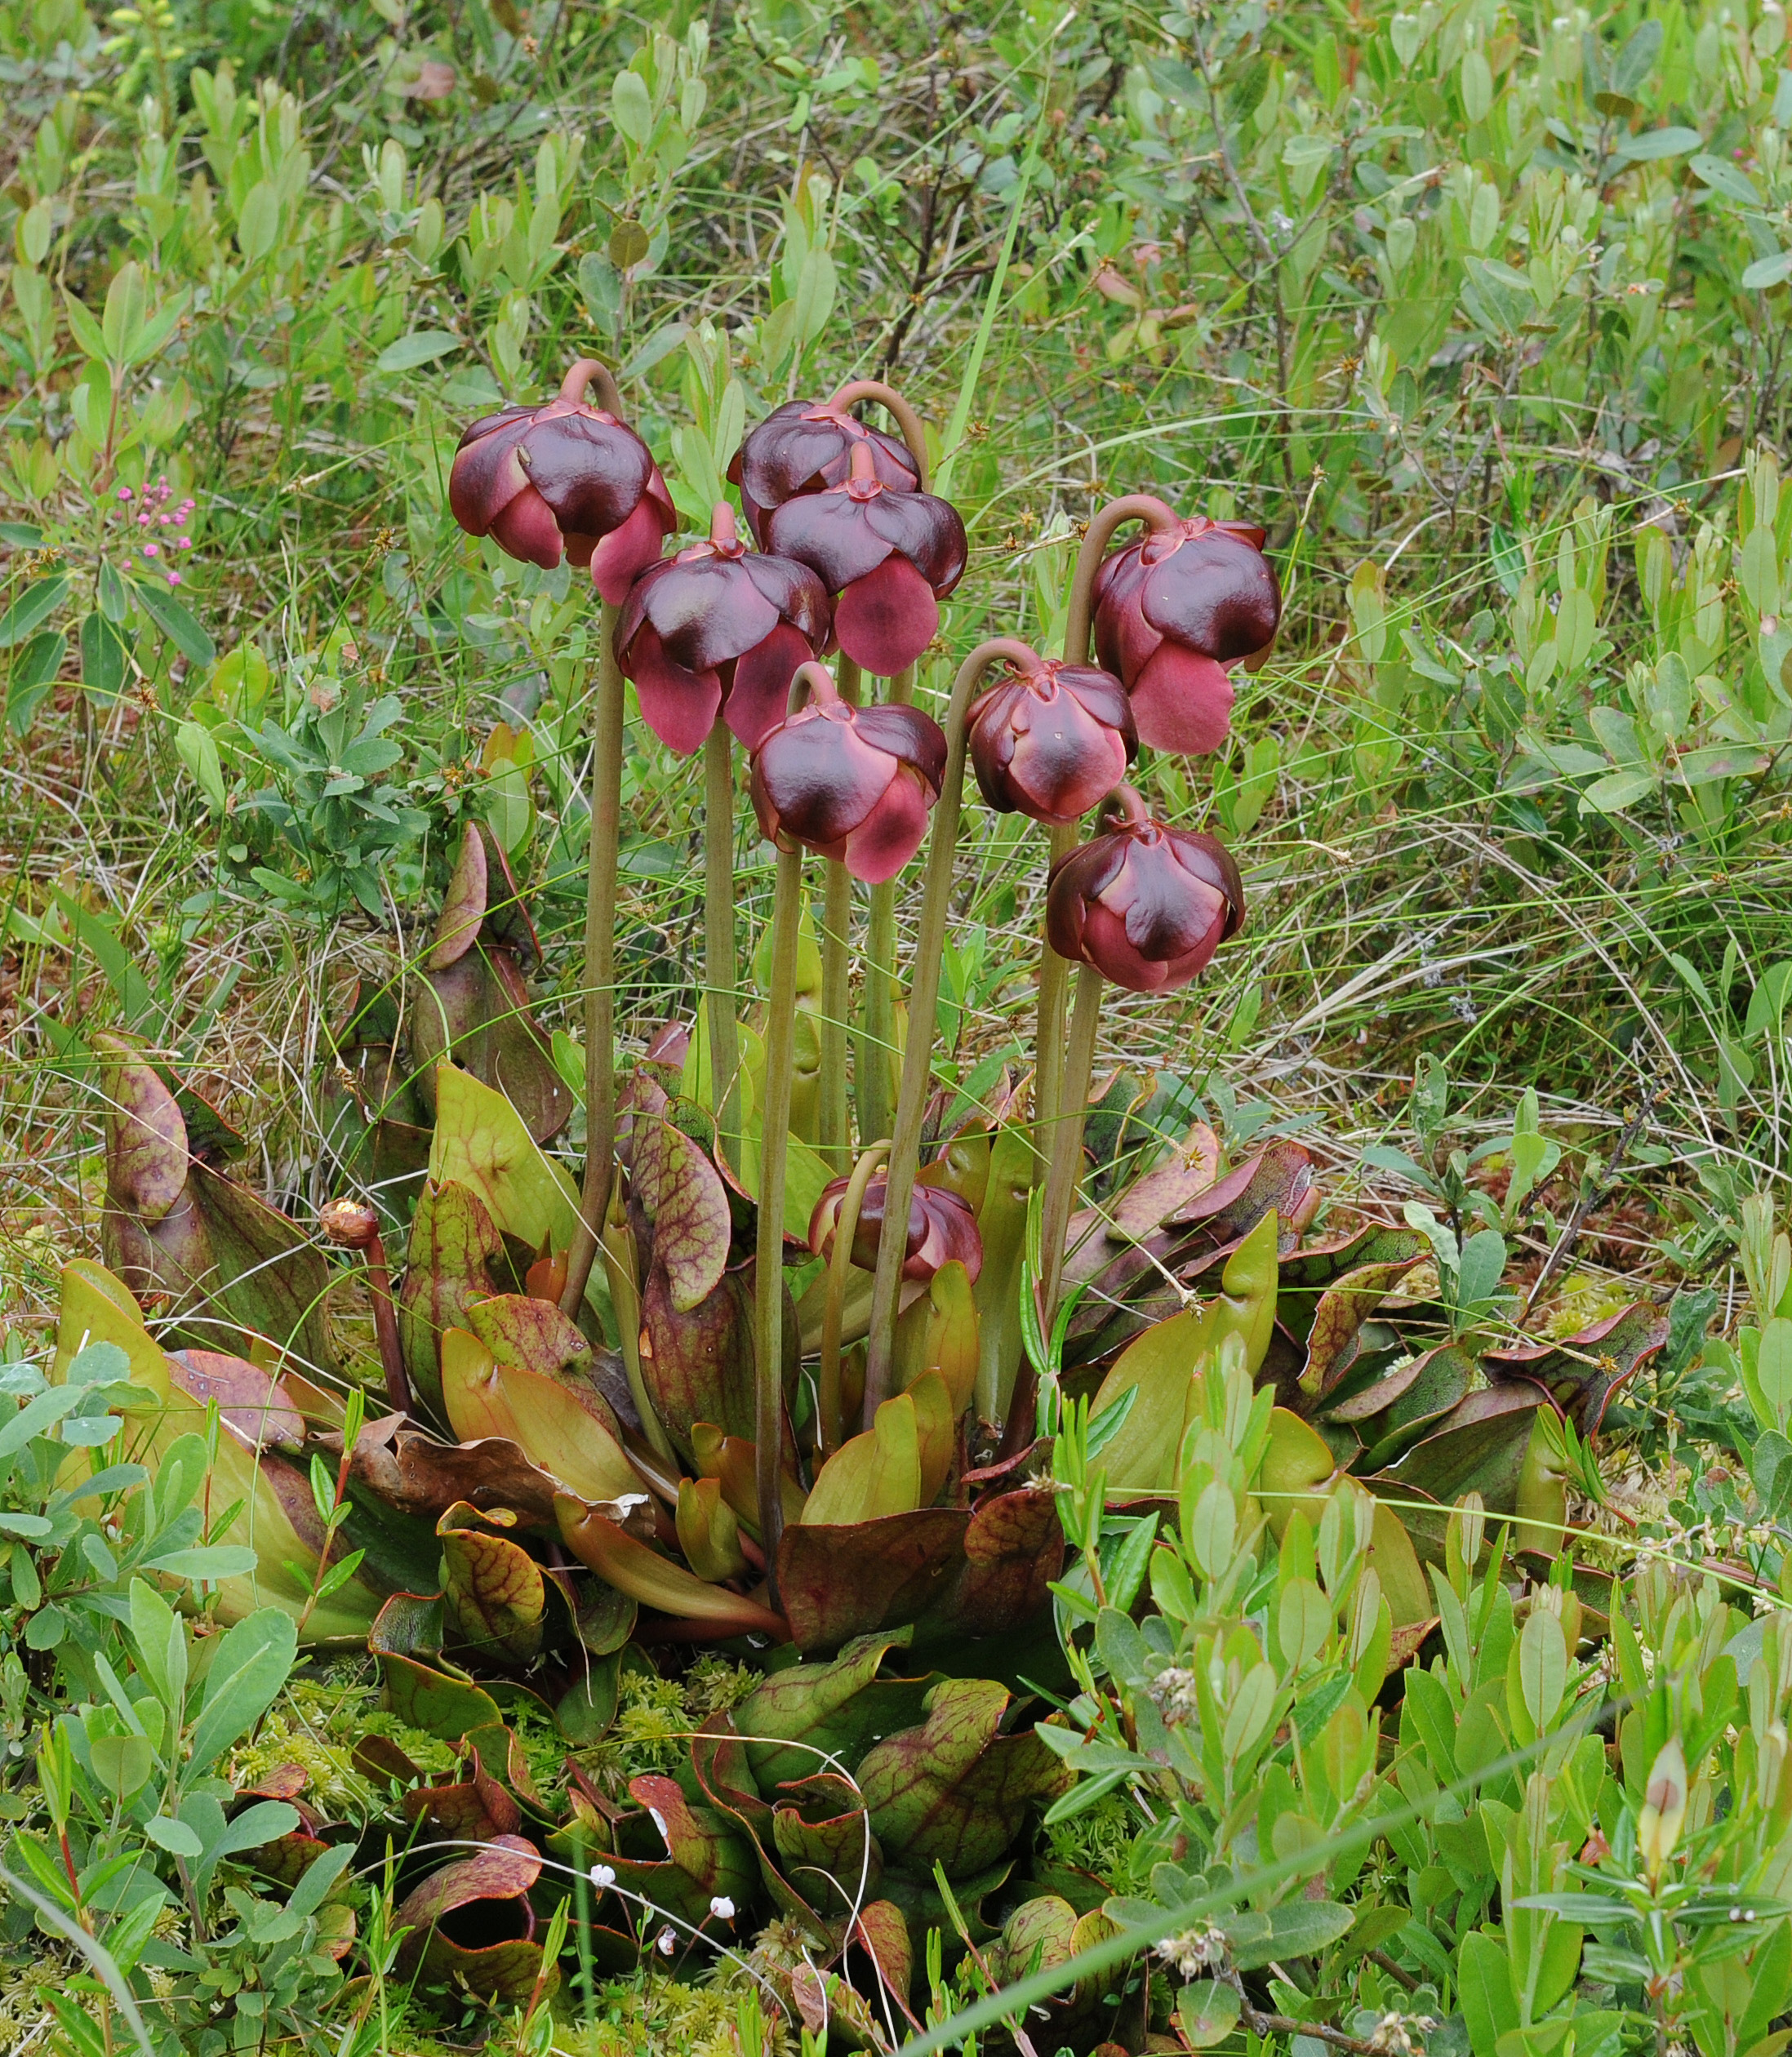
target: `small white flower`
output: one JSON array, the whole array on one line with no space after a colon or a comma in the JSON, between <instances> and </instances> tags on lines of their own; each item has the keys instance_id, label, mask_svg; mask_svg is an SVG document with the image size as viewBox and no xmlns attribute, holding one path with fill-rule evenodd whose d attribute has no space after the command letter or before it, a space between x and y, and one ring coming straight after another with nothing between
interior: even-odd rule
<instances>
[{"instance_id":1,"label":"small white flower","mask_svg":"<svg viewBox=\"0 0 1792 2057\"><path fill-rule=\"evenodd\" d=\"M602 1890L607 1889L615 1884L616 1875L614 1868L604 1864L596 1864L590 1868L589 1877L592 1883Z\"/></svg>"},{"instance_id":2,"label":"small white flower","mask_svg":"<svg viewBox=\"0 0 1792 2057\"><path fill-rule=\"evenodd\" d=\"M709 1905L711 1917L725 1921L732 1921L736 1910L731 1899L725 1895L718 1895L712 1898Z\"/></svg>"},{"instance_id":3,"label":"small white flower","mask_svg":"<svg viewBox=\"0 0 1792 2057\"><path fill-rule=\"evenodd\" d=\"M661 1930L656 1939L656 1947L662 1955L668 1957L673 1954L675 1944L674 1932L669 1927Z\"/></svg>"}]
</instances>

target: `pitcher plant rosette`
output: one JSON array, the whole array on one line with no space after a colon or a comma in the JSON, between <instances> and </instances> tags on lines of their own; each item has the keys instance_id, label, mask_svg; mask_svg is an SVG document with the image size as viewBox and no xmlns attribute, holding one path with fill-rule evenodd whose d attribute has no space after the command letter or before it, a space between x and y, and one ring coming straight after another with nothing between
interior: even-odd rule
<instances>
[{"instance_id":1,"label":"pitcher plant rosette","mask_svg":"<svg viewBox=\"0 0 1792 2057\"><path fill-rule=\"evenodd\" d=\"M1069 1402L1085 1403L1114 1508L1173 1524L1187 1457L1221 1381L1247 1375L1264 1407L1249 1503L1272 1534L1342 1501L1372 1539L1363 1663L1393 1669L1429 1630L1450 1511L1469 1494L1540 1557L1560 1548L1574 1448L1665 1330L1647 1307L1558 1344L1494 1349L1443 1321L1421 1233L1322 1200L1308 1151L1287 1140L1228 1164L1211 1130L1135 1141L1122 1180L1087 1118L1107 990L1167 995L1192 983L1247 919L1239 867L1219 842L1154 815L1139 751L1213 751L1230 723L1233 665L1259 660L1274 638L1280 599L1259 531L1129 495L1096 513L1079 550L1061 655L1001 636L972 648L929 713L909 678L967 563L959 514L927 489L925 432L900 397L868 382L780 408L745 438L708 535L678 544L667 489L602 367L579 362L556 400L476 423L456 458L450 499L461 526L529 562L587 564L603 606L594 713L583 1051L570 1067L531 1015L525 975L540 953L496 842L473 828L407 1005L426 1015L427 1089L406 1104L426 1166L406 1204L337 1202L310 1233L230 1178L224 1124L147 1051L106 1041L104 1260L64 1274L60 1364L98 1339L129 1356L140 1453L212 1424L218 1504L256 1568L223 1583L220 1618L272 1602L312 1642L365 1641L380 1657L392 1707L460 1752L458 1775L430 1779L389 1746L372 1757L454 1858L410 1860L407 1961L493 1997L552 1976L536 1930L581 1877L598 1956L624 1963L666 1922L687 1938L724 1904L736 1935L773 1916L802 1937L780 2002L887 2042L946 1880L968 1935L1068 1935L1101 1899L1032 1855L1027 1824L1069 1782L1034 1682L1064 1681L1057 1628L1078 1623L1052 1443ZM1038 821L1041 944L1034 1068L942 1131L936 1023L969 766L988 805ZM619 1065L614 947L626 676L656 735L705 759L705 952L702 1015ZM684 1769L549 1807L528 1777L518 1725L557 1722L570 1747L605 1734L625 1664L675 1666L714 1646L763 1669L749 1695L691 1739ZM776 882L750 991L736 949L737 742ZM893 1067L894 933L872 900L852 1012L853 883L891 895L919 856L904 1042ZM807 1112L794 1115L799 1016L817 1013L824 1067ZM371 1373L331 1314L358 1294L371 1313ZM576 1180L563 1149L580 1080L585 1148ZM869 429L852 409L876 402L896 433Z\"/></svg>"}]
</instances>

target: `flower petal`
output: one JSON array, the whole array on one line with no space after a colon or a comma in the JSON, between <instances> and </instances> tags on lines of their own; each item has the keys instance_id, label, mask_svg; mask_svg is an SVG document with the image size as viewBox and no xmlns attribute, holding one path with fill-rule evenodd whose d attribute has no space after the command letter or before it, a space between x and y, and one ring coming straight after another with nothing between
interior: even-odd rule
<instances>
[{"instance_id":1,"label":"flower petal","mask_svg":"<svg viewBox=\"0 0 1792 2057\"><path fill-rule=\"evenodd\" d=\"M962 577L967 558L967 544L962 519L952 504L927 493L885 491L866 503L869 525L915 565L939 598L949 593Z\"/></svg>"},{"instance_id":2,"label":"flower petal","mask_svg":"<svg viewBox=\"0 0 1792 2057\"><path fill-rule=\"evenodd\" d=\"M896 757L865 742L851 721L806 709L766 735L754 759L754 777L785 834L818 851L838 846L864 823L901 769Z\"/></svg>"},{"instance_id":3,"label":"flower petal","mask_svg":"<svg viewBox=\"0 0 1792 2057\"><path fill-rule=\"evenodd\" d=\"M880 703L855 711L855 725L860 738L911 766L937 796L943 780L948 752L944 731L924 710L899 703Z\"/></svg>"},{"instance_id":4,"label":"flower petal","mask_svg":"<svg viewBox=\"0 0 1792 2057\"><path fill-rule=\"evenodd\" d=\"M523 439L528 475L565 530L604 538L623 526L638 508L646 493L654 468L651 452L638 435L621 424L582 408L538 420Z\"/></svg>"},{"instance_id":5,"label":"flower petal","mask_svg":"<svg viewBox=\"0 0 1792 2057\"><path fill-rule=\"evenodd\" d=\"M496 514L529 484L527 473L518 460L517 445L531 416L527 410L508 410L472 425L463 436L451 470L449 491L451 510L460 527L476 536L487 534Z\"/></svg>"},{"instance_id":6,"label":"flower petal","mask_svg":"<svg viewBox=\"0 0 1792 2057\"><path fill-rule=\"evenodd\" d=\"M1211 934L1215 945L1230 910L1225 896L1214 882L1187 870L1168 837L1160 830L1131 837L1124 865L1101 896L1101 905L1123 920L1127 940L1146 957L1164 964L1200 947Z\"/></svg>"},{"instance_id":7,"label":"flower petal","mask_svg":"<svg viewBox=\"0 0 1792 2057\"><path fill-rule=\"evenodd\" d=\"M645 611L670 658L692 670L708 670L736 658L757 644L778 624L777 608L761 594L741 562L712 557L656 565L645 577L651 580L644 596Z\"/></svg>"},{"instance_id":8,"label":"flower petal","mask_svg":"<svg viewBox=\"0 0 1792 2057\"><path fill-rule=\"evenodd\" d=\"M798 629L780 622L760 642L735 660L731 682L723 709L723 717L733 734L749 751L757 750L767 735L785 718L791 680L798 665L813 655L813 647Z\"/></svg>"},{"instance_id":9,"label":"flower petal","mask_svg":"<svg viewBox=\"0 0 1792 2057\"><path fill-rule=\"evenodd\" d=\"M722 698L722 686L715 671L693 672L668 658L651 626L643 627L629 646L624 669L634 682L643 718L660 740L682 755L690 755L701 747L714 724Z\"/></svg>"},{"instance_id":10,"label":"flower petal","mask_svg":"<svg viewBox=\"0 0 1792 2057\"><path fill-rule=\"evenodd\" d=\"M564 553L564 540L551 510L531 486L527 485L495 516L487 531L508 555L551 571L560 564Z\"/></svg>"},{"instance_id":11,"label":"flower petal","mask_svg":"<svg viewBox=\"0 0 1792 2057\"><path fill-rule=\"evenodd\" d=\"M865 883L878 884L895 877L915 854L926 833L932 796L912 767L903 765L861 824L847 837L843 860L848 873Z\"/></svg>"},{"instance_id":12,"label":"flower petal","mask_svg":"<svg viewBox=\"0 0 1792 2057\"><path fill-rule=\"evenodd\" d=\"M773 553L798 561L814 571L830 593L877 568L890 553L891 544L870 528L865 518L865 503L853 500L843 490L807 495L787 501L773 510L767 526L769 546Z\"/></svg>"},{"instance_id":13,"label":"flower petal","mask_svg":"<svg viewBox=\"0 0 1792 2057\"><path fill-rule=\"evenodd\" d=\"M1234 689L1223 667L1212 658L1198 655L1166 638L1136 678L1132 691L1132 711L1140 740L1154 749L1186 754L1206 753L1220 748L1229 733Z\"/></svg>"},{"instance_id":14,"label":"flower petal","mask_svg":"<svg viewBox=\"0 0 1792 2057\"><path fill-rule=\"evenodd\" d=\"M801 629L817 651L825 644L831 624L831 609L826 590L812 568L787 558L758 551L740 560L743 570L756 588L785 620Z\"/></svg>"},{"instance_id":15,"label":"flower petal","mask_svg":"<svg viewBox=\"0 0 1792 2057\"><path fill-rule=\"evenodd\" d=\"M1094 642L1101 666L1118 677L1130 689L1163 641L1161 633L1145 621L1136 604L1136 590L1126 594L1113 593L1098 604L1094 621Z\"/></svg>"},{"instance_id":16,"label":"flower petal","mask_svg":"<svg viewBox=\"0 0 1792 2057\"><path fill-rule=\"evenodd\" d=\"M1124 922L1108 908L1098 904L1087 909L1083 931L1083 956L1109 980L1125 989L1145 993L1160 992L1167 987L1170 971L1164 962L1145 956L1128 940Z\"/></svg>"},{"instance_id":17,"label":"flower petal","mask_svg":"<svg viewBox=\"0 0 1792 2057\"><path fill-rule=\"evenodd\" d=\"M1110 793L1126 775L1127 749L1123 735L1096 721L1073 693L1061 687L1048 701L1029 695L1017 709L1014 726L1018 731L1007 776L1008 787L1022 810L1034 819L1062 824L1075 820Z\"/></svg>"},{"instance_id":18,"label":"flower petal","mask_svg":"<svg viewBox=\"0 0 1792 2057\"><path fill-rule=\"evenodd\" d=\"M907 558L893 551L877 568L850 581L841 590L834 609L834 631L841 650L867 672L889 678L915 661L938 632L940 608L932 584Z\"/></svg>"},{"instance_id":19,"label":"flower petal","mask_svg":"<svg viewBox=\"0 0 1792 2057\"><path fill-rule=\"evenodd\" d=\"M1279 619L1280 598L1274 573L1264 556L1243 539L1220 528L1186 538L1147 567L1139 593L1140 610L1147 621L1175 642L1225 663L1252 653L1272 640Z\"/></svg>"},{"instance_id":20,"label":"flower petal","mask_svg":"<svg viewBox=\"0 0 1792 2057\"><path fill-rule=\"evenodd\" d=\"M605 535L590 557L590 575L601 598L612 606L621 606L637 574L658 559L665 535L669 532L662 512L650 496L644 496L621 526Z\"/></svg>"}]
</instances>

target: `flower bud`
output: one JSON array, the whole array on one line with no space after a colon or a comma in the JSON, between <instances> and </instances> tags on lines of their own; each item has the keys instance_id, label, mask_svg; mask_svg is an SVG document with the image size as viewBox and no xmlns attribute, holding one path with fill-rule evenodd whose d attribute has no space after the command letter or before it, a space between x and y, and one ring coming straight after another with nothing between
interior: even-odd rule
<instances>
[{"instance_id":1,"label":"flower bud","mask_svg":"<svg viewBox=\"0 0 1792 2057\"><path fill-rule=\"evenodd\" d=\"M1282 603L1274 573L1261 551L1265 531L1243 524L1215 523L1197 516L1169 530L1154 530L1105 559L1096 576L1094 633L1100 662L1119 677L1130 691L1139 740L1154 749L1188 754L1211 752L1225 742L1234 691L1226 667L1265 654L1276 633Z\"/></svg>"},{"instance_id":2,"label":"flower bud","mask_svg":"<svg viewBox=\"0 0 1792 2057\"><path fill-rule=\"evenodd\" d=\"M1037 670L1016 670L978 699L970 710L969 754L979 786L992 808L1021 812L1038 821L1062 824L1074 821L1107 796L1120 783L1136 751L1136 739L1130 704L1120 682L1106 671L1045 660Z\"/></svg>"},{"instance_id":3,"label":"flower bud","mask_svg":"<svg viewBox=\"0 0 1792 2057\"><path fill-rule=\"evenodd\" d=\"M462 435L450 474L450 505L460 527L475 536L491 535L509 555L553 570L565 558L589 571L603 599L620 606L636 572L657 558L665 537L677 530L678 514L647 444L612 414L588 404L582 397L594 366L581 359L569 370L558 396L540 407L510 406L472 424Z\"/></svg>"},{"instance_id":4,"label":"flower bud","mask_svg":"<svg viewBox=\"0 0 1792 2057\"><path fill-rule=\"evenodd\" d=\"M327 1202L319 1211L319 1225L327 1240L341 1248L366 1250L379 1237L379 1220L374 1208L349 1197L340 1197Z\"/></svg>"},{"instance_id":5,"label":"flower bud","mask_svg":"<svg viewBox=\"0 0 1792 2057\"><path fill-rule=\"evenodd\" d=\"M1684 1822L1688 1800L1688 1770L1680 1739L1675 1736L1662 1747L1649 1771L1643 1805L1639 1813L1637 1832L1639 1854L1651 1876L1659 1875L1674 1850Z\"/></svg>"},{"instance_id":6,"label":"flower bud","mask_svg":"<svg viewBox=\"0 0 1792 2057\"><path fill-rule=\"evenodd\" d=\"M1242 886L1232 855L1212 837L1172 829L1152 819L1130 787L1118 789L1125 818L1111 829L1070 851L1053 867L1047 888L1047 930L1051 946L1062 957L1090 964L1110 981L1130 991L1158 993L1184 986L1207 965L1218 945L1242 927L1244 910Z\"/></svg>"},{"instance_id":7,"label":"flower bud","mask_svg":"<svg viewBox=\"0 0 1792 2057\"><path fill-rule=\"evenodd\" d=\"M853 709L829 689L769 732L753 759L750 793L762 830L767 838L787 846L794 843L842 862L854 877L874 885L893 877L913 856L925 833L929 811L939 796L947 757L946 740L936 723L918 709L896 704Z\"/></svg>"},{"instance_id":8,"label":"flower bud","mask_svg":"<svg viewBox=\"0 0 1792 2057\"><path fill-rule=\"evenodd\" d=\"M763 546L768 513L790 500L841 484L849 475L854 447L865 445L875 477L887 486L910 492L919 486L919 469L909 449L897 439L866 427L845 410L825 403L796 401L780 407L749 433L730 467L727 477L741 489L742 504L751 533Z\"/></svg>"},{"instance_id":9,"label":"flower bud","mask_svg":"<svg viewBox=\"0 0 1792 2057\"><path fill-rule=\"evenodd\" d=\"M961 1262L973 1284L980 1273L984 1254L975 1214L968 1202L949 1188L916 1182L911 1194L902 1278L925 1282L949 1261ZM876 1271L887 1191L887 1178L880 1174L869 1180L863 1195L852 1245L852 1262L862 1270ZM816 1255L830 1259L841 1203L851 1180L840 1177L825 1186L812 1215L807 1239Z\"/></svg>"},{"instance_id":10,"label":"flower bud","mask_svg":"<svg viewBox=\"0 0 1792 2057\"><path fill-rule=\"evenodd\" d=\"M821 655L831 626L828 597L815 572L785 558L747 552L736 532L732 509L723 502L717 506L710 537L643 571L630 589L617 633L618 658L624 673L634 682L643 718L663 742L684 754L699 749L720 713L736 736L750 751L783 718L792 678L799 664Z\"/></svg>"},{"instance_id":11,"label":"flower bud","mask_svg":"<svg viewBox=\"0 0 1792 2057\"><path fill-rule=\"evenodd\" d=\"M834 630L840 650L865 671L891 677L914 661L932 640L939 626L938 602L956 585L967 565L967 545L963 522L950 504L930 494L887 486L878 474L869 444L861 442L852 447L850 473L842 483L787 501L772 513L766 526L770 549L812 568L835 599Z\"/></svg>"}]
</instances>

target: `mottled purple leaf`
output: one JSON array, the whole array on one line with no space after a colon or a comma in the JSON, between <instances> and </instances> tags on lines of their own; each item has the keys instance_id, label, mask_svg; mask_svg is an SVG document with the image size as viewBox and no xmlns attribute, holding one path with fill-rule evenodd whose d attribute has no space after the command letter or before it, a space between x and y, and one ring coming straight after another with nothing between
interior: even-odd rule
<instances>
[{"instance_id":1,"label":"mottled purple leaf","mask_svg":"<svg viewBox=\"0 0 1792 2057\"><path fill-rule=\"evenodd\" d=\"M502 1238L483 1203L470 1189L457 1183L426 1181L420 1195L411 1230L406 1273L398 1298L398 1329L412 1388L433 1411L441 1408L440 1351L442 1335L451 1327L467 1327L466 1310L474 1300L490 1297L496 1284L490 1268L505 1255Z\"/></svg>"},{"instance_id":2,"label":"mottled purple leaf","mask_svg":"<svg viewBox=\"0 0 1792 2057\"><path fill-rule=\"evenodd\" d=\"M189 1165L187 1128L174 1096L132 1042L122 1037L101 1032L92 1038L101 1060L100 1077L105 1105L105 1156L108 1193L113 1204L147 1224L160 1220L169 1211L185 1188Z\"/></svg>"},{"instance_id":3,"label":"mottled purple leaf","mask_svg":"<svg viewBox=\"0 0 1792 2057\"><path fill-rule=\"evenodd\" d=\"M653 1228L653 1264L665 1271L674 1308L682 1312L697 1307L720 1283L727 1260L732 1227L727 1190L714 1163L699 1145L663 1117L638 1118L634 1131L633 1175L638 1201Z\"/></svg>"},{"instance_id":4,"label":"mottled purple leaf","mask_svg":"<svg viewBox=\"0 0 1792 2057\"><path fill-rule=\"evenodd\" d=\"M933 1689L925 1722L875 1745L859 1766L857 1780L887 1866L926 1874L939 1862L950 1877L976 1872L998 1859L1023 1831L1029 1806L1055 1798L1073 1783L1072 1773L1038 1739L1029 1723L1016 1734L1001 1733L1011 1698L1006 1688L989 1679L947 1679Z\"/></svg>"}]
</instances>

